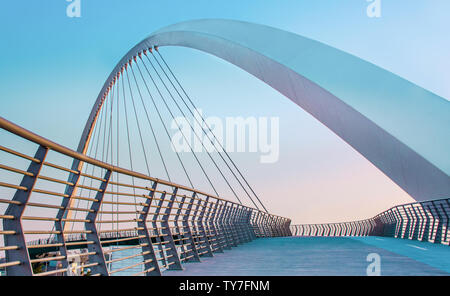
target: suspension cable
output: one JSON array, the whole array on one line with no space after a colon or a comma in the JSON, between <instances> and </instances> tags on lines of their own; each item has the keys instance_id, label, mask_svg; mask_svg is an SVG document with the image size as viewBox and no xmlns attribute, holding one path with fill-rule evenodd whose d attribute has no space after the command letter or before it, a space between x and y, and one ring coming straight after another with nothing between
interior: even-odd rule
<instances>
[{"instance_id":1,"label":"suspension cable","mask_svg":"<svg viewBox=\"0 0 450 296\"><path fill-rule=\"evenodd\" d=\"M213 189L217 196L219 196L219 195L216 189L208 175L203 167L200 162L198 158L186 137L182 131L182 130L178 123L175 119L175 117L172 112L160 90L153 78L144 62L143 63L144 67L146 68L147 72L150 77L162 100L173 120L174 122L177 126L181 134L185 140L198 164L203 172L206 178ZM148 56L144 54L147 58L149 61Z\"/></svg>"},{"instance_id":2,"label":"suspension cable","mask_svg":"<svg viewBox=\"0 0 450 296\"><path fill-rule=\"evenodd\" d=\"M255 207L259 210L258 206L247 191L228 163L222 155L219 150L216 146L213 139L211 137L187 104L174 84L167 74L166 72L160 63L156 58L152 51L151 52L153 57L157 63L167 79L170 83L192 116L196 121L201 128L203 133L204 133L213 147L217 152L219 156L237 181ZM173 96L168 89L168 88L164 82L162 82L169 93L172 99L182 114L185 116L184 112L183 112ZM192 130L193 130L197 137L201 142L207 153L210 154L207 150L202 141L197 134L191 125ZM222 149L224 152L225 150L223 147ZM211 128L210 131L213 135ZM216 167L220 170L216 164ZM161 81L163 81L160 76ZM214 160L213 161L215 164Z\"/></svg>"},{"instance_id":3,"label":"suspension cable","mask_svg":"<svg viewBox=\"0 0 450 296\"><path fill-rule=\"evenodd\" d=\"M242 203L240 199L231 185L213 158L211 154L206 148L202 140L195 130L192 125L188 122L188 123L194 134L200 142L202 146L205 150L207 154L219 172L234 195L241 205ZM182 115L186 118L186 116L174 98L172 94L154 66L153 64L147 56L147 58L150 64L162 83L177 107L180 111ZM176 119L174 117L171 112L171 114L174 120ZM166 106L168 105L165 102ZM182 130L179 127L180 131ZM153 54L151 50L152 56Z\"/></svg>"},{"instance_id":4,"label":"suspension cable","mask_svg":"<svg viewBox=\"0 0 450 296\"><path fill-rule=\"evenodd\" d=\"M124 109L125 113L126 125L127 135L129 152L130 166L131 170L133 171L132 153L130 139L130 135L128 121L128 117L126 105L126 98L125 94L124 79L122 75L122 89L123 93ZM134 199L134 205L136 213L136 220L137 218L137 211L136 198L135 187L134 176L131 176L132 178L133 191Z\"/></svg>"},{"instance_id":5,"label":"suspension cable","mask_svg":"<svg viewBox=\"0 0 450 296\"><path fill-rule=\"evenodd\" d=\"M151 100L154 107L157 113L163 127L168 138L170 143L170 141L171 137L169 132L168 131L161 114L152 95L150 90L144 77L138 63L136 63L138 69L141 77L143 81ZM176 151L176 155L179 162L186 176L189 183L192 188L195 188L188 173L184 164L180 157L179 153L177 152Z\"/></svg>"},{"instance_id":6,"label":"suspension cable","mask_svg":"<svg viewBox=\"0 0 450 296\"><path fill-rule=\"evenodd\" d=\"M151 176L148 162L145 149L141 130L137 113L135 105L134 98L131 88L131 86L129 78L128 70L126 68L125 73L126 71L127 80L129 88L131 100L132 100L132 104L136 120L141 144L143 150L145 162L147 167L148 175Z\"/></svg>"},{"instance_id":7,"label":"suspension cable","mask_svg":"<svg viewBox=\"0 0 450 296\"><path fill-rule=\"evenodd\" d=\"M164 64L186 97L207 128L216 141L220 146L227 157L233 166L237 171L258 201L267 213L269 212L261 201L259 197L255 192L252 187L239 169L226 150L220 142L212 131L211 127L209 126L204 118L197 108L188 94L165 60L162 55L159 51L156 46L155 49ZM182 97L180 93L178 93L182 99L185 105L190 109Z\"/></svg>"},{"instance_id":8,"label":"suspension cable","mask_svg":"<svg viewBox=\"0 0 450 296\"><path fill-rule=\"evenodd\" d=\"M146 115L154 140L156 144L157 150L159 154L161 160L169 182L171 182L171 179L163 156L158 142L157 139L153 126L151 122L149 114L146 107L144 103L143 97L141 92L132 66L130 64L130 67L136 86L137 89Z\"/></svg>"}]
</instances>

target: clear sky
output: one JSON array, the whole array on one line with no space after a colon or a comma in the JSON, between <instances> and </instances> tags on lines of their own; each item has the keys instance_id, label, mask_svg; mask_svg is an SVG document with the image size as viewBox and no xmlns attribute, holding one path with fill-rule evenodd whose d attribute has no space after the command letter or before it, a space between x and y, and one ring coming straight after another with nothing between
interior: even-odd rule
<instances>
[{"instance_id":1,"label":"clear sky","mask_svg":"<svg viewBox=\"0 0 450 296\"><path fill-rule=\"evenodd\" d=\"M273 26L317 40L360 57L403 77L445 98L450 99L450 38L448 33L450 2L445 0L382 0L382 18L369 18L366 14L367 1L359 0L205 1L155 1L81 0L81 18L66 17L66 8L69 3L63 0L31 1L2 1L0 12L0 88L1 92L0 115L31 130L62 144L75 149L91 107L104 81L118 60L133 46L152 32L164 26L186 20L204 18L225 18L248 21ZM320 123L277 92L243 71L214 57L186 48L166 48L164 53L192 96L207 115L224 116L280 116L280 160L274 164L259 164L258 156L241 153L234 156L263 200L274 213L290 217L298 223L333 222L370 217L396 204L412 201L408 195L359 154Z\"/></svg>"}]
</instances>

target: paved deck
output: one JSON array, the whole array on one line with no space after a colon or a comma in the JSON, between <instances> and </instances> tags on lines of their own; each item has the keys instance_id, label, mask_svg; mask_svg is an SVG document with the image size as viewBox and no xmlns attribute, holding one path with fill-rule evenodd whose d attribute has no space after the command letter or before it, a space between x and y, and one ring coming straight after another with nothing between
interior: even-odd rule
<instances>
[{"instance_id":1,"label":"paved deck","mask_svg":"<svg viewBox=\"0 0 450 296\"><path fill-rule=\"evenodd\" d=\"M450 275L450 248L447 246L408 240L380 237L345 238L341 237L318 237L314 238L302 237L286 237L284 238L269 238L259 239L220 254L215 254L214 258L202 258L203 263L190 263L182 265L186 268L182 271L167 271L162 274L169 276L175 275L194 276L225 275L271 275L278 276L301 275L366 275L366 269L369 264L366 260L368 253L378 253L381 258L381 275Z\"/></svg>"}]
</instances>

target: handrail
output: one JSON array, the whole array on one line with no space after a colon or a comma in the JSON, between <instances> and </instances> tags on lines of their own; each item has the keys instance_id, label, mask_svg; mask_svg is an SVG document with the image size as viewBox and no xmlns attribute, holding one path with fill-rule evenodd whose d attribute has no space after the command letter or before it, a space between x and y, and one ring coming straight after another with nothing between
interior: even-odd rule
<instances>
[{"instance_id":1,"label":"handrail","mask_svg":"<svg viewBox=\"0 0 450 296\"><path fill-rule=\"evenodd\" d=\"M90 157L63 146L36 134L11 122L0 116L0 128L1 128L28 140L70 157L75 158L81 161L100 167L104 169L123 174L159 183L160 184L178 188L214 198L218 200L225 201L238 205L240 204L201 191L193 188L188 187L161 179L151 177L141 173L136 172L109 164ZM256 208L248 206L244 206L250 209L257 210ZM273 216L282 217L277 215Z\"/></svg>"},{"instance_id":2,"label":"handrail","mask_svg":"<svg viewBox=\"0 0 450 296\"><path fill-rule=\"evenodd\" d=\"M7 204L6 209L0 215L3 225L0 234L2 245L0 249L1 261L0 269L5 268L7 275L49 275L57 272L53 270L34 273L33 265L49 261L58 261L60 274L73 274L67 250L85 250L84 266L90 268L93 274L108 275L121 271L110 264L117 261L125 262L127 258L142 257L142 267L146 275L161 275L161 269L182 269L181 262L199 262L199 256L209 256L259 237L290 236L290 219L274 215L187 187L108 164L53 142L0 117L0 128L39 146L33 158L0 145L0 150L29 160L28 169L24 170L0 164L0 168L9 175L18 173L23 180L17 185L8 179L0 180L0 187L8 188L9 199L0 198L0 204ZM49 150L100 169L100 174L85 174L80 168L71 170L47 160ZM130 244L143 251L139 254L112 260L107 247ZM152 181L152 186L142 186L113 182L113 173L117 178L120 174L146 181ZM89 184L77 184L80 176L97 181ZM30 211L24 216L25 207L32 209L38 207L44 212L37 214ZM84 206L71 206L70 201L84 201ZM71 173L68 181L62 181L60 174ZM55 187L65 183L70 190L63 191ZM69 217L63 215L68 211L74 211L79 216ZM80 188L88 193L73 193L75 188ZM75 228L63 227L69 220ZM47 167L58 169L40 172ZM116 188L125 185L128 189ZM130 264L125 270L134 266Z\"/></svg>"},{"instance_id":3,"label":"handrail","mask_svg":"<svg viewBox=\"0 0 450 296\"><path fill-rule=\"evenodd\" d=\"M450 198L437 199L403 204L394 206L378 214L371 218L360 220L347 222L299 224L290 226L293 235L308 236L389 236L427 241L446 245L450 245Z\"/></svg>"}]
</instances>

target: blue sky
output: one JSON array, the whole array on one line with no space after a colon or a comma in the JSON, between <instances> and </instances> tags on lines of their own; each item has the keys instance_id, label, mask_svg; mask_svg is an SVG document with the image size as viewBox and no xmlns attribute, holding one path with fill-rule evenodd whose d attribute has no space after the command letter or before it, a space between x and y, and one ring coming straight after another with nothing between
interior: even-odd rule
<instances>
[{"instance_id":1,"label":"blue sky","mask_svg":"<svg viewBox=\"0 0 450 296\"><path fill-rule=\"evenodd\" d=\"M429 1L419 0L382 0L382 18L368 18L365 12L368 3L364 0L203 1L155 1L81 0L81 18L67 18L66 13L67 2L63 0L41 1L3 1L0 12L1 43L0 52L0 86L1 92L0 115L22 126L69 147L75 148L91 107L104 81L118 60L133 46L152 32L164 26L181 21L202 18L225 18L249 21L281 28L322 42L358 56L405 78L445 98L450 99L450 38L448 33L450 2L442 0ZM302 110L270 88L241 70L218 59L189 49L167 48L164 52L174 69L198 104L210 115L224 116L251 115L279 116L281 125L280 162L272 165L259 165L257 156L236 155L241 167L245 167L250 180L271 209L276 213L292 217L297 222L329 222L365 218L398 203L409 201L409 197L359 154ZM235 108L230 102L239 102L239 109ZM278 190L274 190L273 184L278 184ZM340 215L332 214L339 209Z\"/></svg>"}]
</instances>

